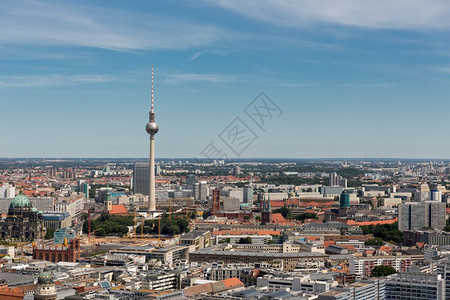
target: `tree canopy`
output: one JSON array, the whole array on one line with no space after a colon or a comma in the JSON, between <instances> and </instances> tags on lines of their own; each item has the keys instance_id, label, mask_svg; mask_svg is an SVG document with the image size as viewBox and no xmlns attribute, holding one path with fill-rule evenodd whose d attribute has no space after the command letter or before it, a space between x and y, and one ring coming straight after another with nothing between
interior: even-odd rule
<instances>
[{"instance_id":1,"label":"tree canopy","mask_svg":"<svg viewBox=\"0 0 450 300\"><path fill-rule=\"evenodd\" d=\"M373 225L363 226L361 226L361 227L365 235L366 234L373 234L374 236L375 237L380 238L384 241L392 242L397 243L401 243L403 240L403 235L402 231L398 230L398 223L396 222L392 224Z\"/></svg>"},{"instance_id":2,"label":"tree canopy","mask_svg":"<svg viewBox=\"0 0 450 300\"><path fill-rule=\"evenodd\" d=\"M122 236L128 233L128 226L134 226L134 216L119 216L111 215L104 212L100 217L95 220L91 221L91 232L95 231L95 236L115 235ZM88 222L84 220L83 227L83 232L88 233Z\"/></svg>"},{"instance_id":3,"label":"tree canopy","mask_svg":"<svg viewBox=\"0 0 450 300\"><path fill-rule=\"evenodd\" d=\"M376 238L369 239L365 241L365 245L380 246L381 246L385 243L384 242L381 238L375 237Z\"/></svg>"},{"instance_id":4,"label":"tree canopy","mask_svg":"<svg viewBox=\"0 0 450 300\"><path fill-rule=\"evenodd\" d=\"M397 273L397 271L393 268L394 267L381 265L382 266L377 266L372 269L372 277L381 277L386 276Z\"/></svg>"},{"instance_id":5,"label":"tree canopy","mask_svg":"<svg viewBox=\"0 0 450 300\"><path fill-rule=\"evenodd\" d=\"M239 242L237 243L242 244L252 244L252 239L251 237L248 237L244 238L240 238Z\"/></svg>"},{"instance_id":6,"label":"tree canopy","mask_svg":"<svg viewBox=\"0 0 450 300\"><path fill-rule=\"evenodd\" d=\"M161 223L161 234L168 235L175 235L189 232L190 230L188 227L189 223L185 216L175 216L177 215L170 216L166 214L162 216L160 223ZM143 234L155 234L159 233L159 220L146 220L144 223ZM142 224L137 228L137 232L141 232L142 228Z\"/></svg>"},{"instance_id":7,"label":"tree canopy","mask_svg":"<svg viewBox=\"0 0 450 300\"><path fill-rule=\"evenodd\" d=\"M273 210L274 213L281 213L284 218L290 218L291 216L291 211L290 209L285 207L283 207Z\"/></svg>"},{"instance_id":8,"label":"tree canopy","mask_svg":"<svg viewBox=\"0 0 450 300\"><path fill-rule=\"evenodd\" d=\"M303 213L298 215L297 216L296 214L295 219L302 221L304 221L306 219L318 219L317 214L313 213Z\"/></svg>"}]
</instances>

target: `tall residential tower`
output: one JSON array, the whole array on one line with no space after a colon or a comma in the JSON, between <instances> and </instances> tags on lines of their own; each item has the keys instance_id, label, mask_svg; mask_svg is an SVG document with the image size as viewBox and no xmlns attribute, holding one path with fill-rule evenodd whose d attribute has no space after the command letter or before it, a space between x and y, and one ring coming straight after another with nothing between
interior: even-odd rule
<instances>
[{"instance_id":1,"label":"tall residential tower","mask_svg":"<svg viewBox=\"0 0 450 300\"><path fill-rule=\"evenodd\" d=\"M151 101L151 110L149 114L149 121L146 126L146 130L150 137L150 149L149 168L150 172L149 189L149 203L148 212L152 212L156 211L155 185L155 167L154 144L154 135L159 131L159 127L155 120L154 103L154 80L153 65L152 68L152 78Z\"/></svg>"}]
</instances>

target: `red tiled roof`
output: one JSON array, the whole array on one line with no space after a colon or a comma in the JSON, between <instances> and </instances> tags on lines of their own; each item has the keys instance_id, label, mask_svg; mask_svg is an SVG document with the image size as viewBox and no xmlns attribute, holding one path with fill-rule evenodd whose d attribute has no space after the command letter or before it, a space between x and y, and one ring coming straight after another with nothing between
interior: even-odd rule
<instances>
[{"instance_id":1,"label":"red tiled roof","mask_svg":"<svg viewBox=\"0 0 450 300\"><path fill-rule=\"evenodd\" d=\"M231 278L223 280L223 282L228 289L235 288L239 287L244 286L243 282L241 281L237 278Z\"/></svg>"},{"instance_id":2,"label":"red tiled roof","mask_svg":"<svg viewBox=\"0 0 450 300\"><path fill-rule=\"evenodd\" d=\"M221 280L223 281L202 284L185 288L184 291L185 297L189 297L201 294L205 294L214 293L220 292L232 289L243 287L246 286L237 278L229 278L231 279Z\"/></svg>"},{"instance_id":3,"label":"red tiled roof","mask_svg":"<svg viewBox=\"0 0 450 300\"><path fill-rule=\"evenodd\" d=\"M300 202L301 201L297 198L290 198L286 200L286 205L296 205L298 206Z\"/></svg>"},{"instance_id":4,"label":"red tiled roof","mask_svg":"<svg viewBox=\"0 0 450 300\"><path fill-rule=\"evenodd\" d=\"M12 288L10 288L6 286L1 286L0 289L0 298L3 299L11 299L16 297L21 297L23 298L25 294L24 294L22 290L16 287ZM16 298L18 299L20 298ZM3 298L4 297L6 298Z\"/></svg>"},{"instance_id":5,"label":"red tiled roof","mask_svg":"<svg viewBox=\"0 0 450 300\"><path fill-rule=\"evenodd\" d=\"M347 249L352 252L356 252L356 248L352 245L347 245L341 244L338 246L343 247Z\"/></svg>"},{"instance_id":6,"label":"red tiled roof","mask_svg":"<svg viewBox=\"0 0 450 300\"><path fill-rule=\"evenodd\" d=\"M184 293L185 297L188 297L206 293L211 293L212 291L212 285L209 283L205 283L207 284L202 284L189 287L188 287L184 289Z\"/></svg>"},{"instance_id":7,"label":"red tiled roof","mask_svg":"<svg viewBox=\"0 0 450 300\"><path fill-rule=\"evenodd\" d=\"M270 203L271 207L278 207L276 208L284 207L285 205L285 201L283 200L271 200Z\"/></svg>"},{"instance_id":8,"label":"red tiled roof","mask_svg":"<svg viewBox=\"0 0 450 300\"><path fill-rule=\"evenodd\" d=\"M113 215L116 214L128 214L128 211L126 207L122 204L118 205L112 205L112 209L108 212Z\"/></svg>"},{"instance_id":9,"label":"red tiled roof","mask_svg":"<svg viewBox=\"0 0 450 300\"><path fill-rule=\"evenodd\" d=\"M270 223L284 223L288 222L286 220L281 213L272 213L270 216Z\"/></svg>"},{"instance_id":10,"label":"red tiled roof","mask_svg":"<svg viewBox=\"0 0 450 300\"><path fill-rule=\"evenodd\" d=\"M392 250L393 249L389 246L382 246L378 249L381 251L387 252L391 252Z\"/></svg>"},{"instance_id":11,"label":"red tiled roof","mask_svg":"<svg viewBox=\"0 0 450 300\"><path fill-rule=\"evenodd\" d=\"M361 222L357 222L353 220L347 220L345 223L348 225L356 225L360 226L369 225L374 225L391 224L397 222L397 218L393 218L395 219L387 220L373 221Z\"/></svg>"},{"instance_id":12,"label":"red tiled roof","mask_svg":"<svg viewBox=\"0 0 450 300\"><path fill-rule=\"evenodd\" d=\"M331 245L335 245L337 243L334 241L324 241L324 247L326 248Z\"/></svg>"}]
</instances>

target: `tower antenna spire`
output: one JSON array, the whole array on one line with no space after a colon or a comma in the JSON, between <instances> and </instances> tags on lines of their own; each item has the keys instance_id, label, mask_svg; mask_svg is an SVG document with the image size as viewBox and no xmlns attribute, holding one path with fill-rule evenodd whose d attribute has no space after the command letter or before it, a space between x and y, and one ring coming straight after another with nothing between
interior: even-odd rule
<instances>
[{"instance_id":1,"label":"tower antenna spire","mask_svg":"<svg viewBox=\"0 0 450 300\"><path fill-rule=\"evenodd\" d=\"M159 131L159 127L155 120L154 103L154 69L152 64L152 77L151 100L151 110L149 114L149 121L146 126L146 130L150 137L150 147L149 168L150 172L149 189L149 206L148 211L152 213L156 211L156 207L155 184L155 166L154 143L154 138L155 134Z\"/></svg>"},{"instance_id":2,"label":"tower antenna spire","mask_svg":"<svg viewBox=\"0 0 450 300\"><path fill-rule=\"evenodd\" d=\"M154 68L152 64L152 76L151 81L152 79L151 85L152 83L151 88L151 112L154 112Z\"/></svg>"}]
</instances>

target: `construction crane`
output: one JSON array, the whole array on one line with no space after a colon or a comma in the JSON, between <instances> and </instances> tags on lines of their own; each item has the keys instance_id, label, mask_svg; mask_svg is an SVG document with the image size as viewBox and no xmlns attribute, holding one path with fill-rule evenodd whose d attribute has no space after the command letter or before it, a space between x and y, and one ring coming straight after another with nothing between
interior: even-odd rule
<instances>
[{"instance_id":1,"label":"construction crane","mask_svg":"<svg viewBox=\"0 0 450 300\"><path fill-rule=\"evenodd\" d=\"M159 240L158 244L160 247L161 243L161 213L158 217L158 234Z\"/></svg>"},{"instance_id":2,"label":"construction crane","mask_svg":"<svg viewBox=\"0 0 450 300\"><path fill-rule=\"evenodd\" d=\"M169 220L171 220L172 214L171 200L172 199L168 198L169 204L169 208L168 206L169 210Z\"/></svg>"},{"instance_id":3,"label":"construction crane","mask_svg":"<svg viewBox=\"0 0 450 300\"><path fill-rule=\"evenodd\" d=\"M90 235L93 234L94 236L95 232L96 232L100 230L102 228L97 228L99 229L96 229L91 232L90 231L89 238L89 244L91 244L90 239Z\"/></svg>"},{"instance_id":4,"label":"construction crane","mask_svg":"<svg viewBox=\"0 0 450 300\"><path fill-rule=\"evenodd\" d=\"M141 239L143 239L144 229L145 219L146 218L142 219L141 228Z\"/></svg>"},{"instance_id":5,"label":"construction crane","mask_svg":"<svg viewBox=\"0 0 450 300\"><path fill-rule=\"evenodd\" d=\"M90 245L91 241L91 208L89 208L88 213L88 242Z\"/></svg>"},{"instance_id":6,"label":"construction crane","mask_svg":"<svg viewBox=\"0 0 450 300\"><path fill-rule=\"evenodd\" d=\"M136 234L137 224L137 217L136 208L134 211L134 241L136 244L136 236L137 232Z\"/></svg>"}]
</instances>

